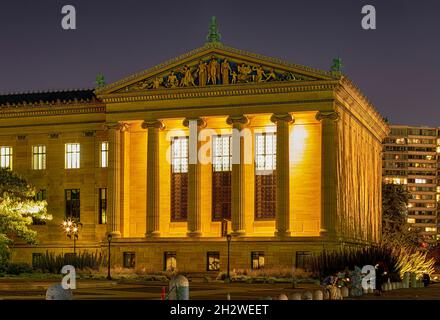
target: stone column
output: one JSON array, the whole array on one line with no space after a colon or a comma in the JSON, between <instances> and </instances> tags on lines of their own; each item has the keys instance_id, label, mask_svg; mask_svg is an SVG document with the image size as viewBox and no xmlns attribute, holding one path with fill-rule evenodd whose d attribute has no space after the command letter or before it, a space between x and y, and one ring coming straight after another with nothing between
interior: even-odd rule
<instances>
[{"instance_id":1,"label":"stone column","mask_svg":"<svg viewBox=\"0 0 440 320\"><path fill-rule=\"evenodd\" d=\"M142 123L142 128L147 129L147 156L146 201L146 237L156 237L160 236L160 206L159 208L160 200L160 186L159 179L160 175L159 168L159 131L164 129L164 126L162 122L158 120L149 120Z\"/></svg>"},{"instance_id":2,"label":"stone column","mask_svg":"<svg viewBox=\"0 0 440 320\"><path fill-rule=\"evenodd\" d=\"M289 124L294 122L293 117L288 113L281 113L279 114L273 114L271 118L272 122L276 123L277 128L276 139L276 231L275 235L281 237L287 237L291 235L290 226L290 191L289 193L290 179L289 142Z\"/></svg>"},{"instance_id":3,"label":"stone column","mask_svg":"<svg viewBox=\"0 0 440 320\"><path fill-rule=\"evenodd\" d=\"M322 148L321 165L322 169L321 176L321 213L320 232L321 236L335 236L335 226L337 215L337 209L336 205L337 195L337 169L336 162L337 158L336 149L337 142L336 131L336 122L339 118L339 114L336 111L324 112L319 111L316 115L316 119L322 122Z\"/></svg>"},{"instance_id":4,"label":"stone column","mask_svg":"<svg viewBox=\"0 0 440 320\"><path fill-rule=\"evenodd\" d=\"M227 123L232 126L233 131L232 136L232 145L230 146L232 149L232 171L231 192L232 210L231 214L232 220L232 236L244 236L246 232L245 221L245 175L244 138L241 134L241 130L248 124L248 117L242 116L229 116L227 119Z\"/></svg>"},{"instance_id":5,"label":"stone column","mask_svg":"<svg viewBox=\"0 0 440 320\"><path fill-rule=\"evenodd\" d=\"M108 172L108 219L107 232L111 234L114 237L121 237L121 216L120 212L121 206L121 137L121 131L126 129L124 124L116 122L117 123L107 123L106 127L108 131L109 155Z\"/></svg>"},{"instance_id":6,"label":"stone column","mask_svg":"<svg viewBox=\"0 0 440 320\"><path fill-rule=\"evenodd\" d=\"M201 226L201 207L200 203L201 199L201 172L200 163L198 159L198 151L200 147L200 142L198 138L199 130L205 126L204 120L200 118L186 118L183 123L184 126L189 127L190 132L189 135L189 152L188 175L188 236L193 237L198 237L202 235Z\"/></svg>"}]
</instances>

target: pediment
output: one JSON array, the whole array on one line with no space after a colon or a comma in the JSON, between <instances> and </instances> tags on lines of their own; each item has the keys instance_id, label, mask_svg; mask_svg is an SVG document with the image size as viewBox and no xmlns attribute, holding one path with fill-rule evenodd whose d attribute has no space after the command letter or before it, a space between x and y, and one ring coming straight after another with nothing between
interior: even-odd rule
<instances>
[{"instance_id":1,"label":"pediment","mask_svg":"<svg viewBox=\"0 0 440 320\"><path fill-rule=\"evenodd\" d=\"M100 88L96 90L97 95L101 95L144 92L157 90L196 87L224 86L253 83L261 83L291 81L309 81L330 80L334 79L331 73L298 65L286 63L278 59L271 58L224 46L217 43L209 43L202 47L152 68Z\"/></svg>"}]
</instances>

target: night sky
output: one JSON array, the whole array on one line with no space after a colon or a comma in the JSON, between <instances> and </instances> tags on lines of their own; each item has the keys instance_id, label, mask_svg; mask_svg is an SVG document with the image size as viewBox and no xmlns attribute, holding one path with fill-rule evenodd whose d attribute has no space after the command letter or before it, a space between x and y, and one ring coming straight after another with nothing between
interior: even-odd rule
<instances>
[{"instance_id":1,"label":"night sky","mask_svg":"<svg viewBox=\"0 0 440 320\"><path fill-rule=\"evenodd\" d=\"M381 113L397 124L440 126L440 0L368 0L273 0L267 1L245 0L226 1L162 0L149 1L143 0L106 1L102 0L27 0L2 0L0 6L0 93L79 88L92 88L97 74L103 73L108 83L153 66L204 44L211 15L217 16L223 44L312 67L328 70L333 57L339 56L343 59L344 71L361 89ZM375 5L377 12L377 30L364 31L361 27L361 7L367 4ZM77 30L64 31L61 27L61 7L70 4L75 5L77 12Z\"/></svg>"}]
</instances>

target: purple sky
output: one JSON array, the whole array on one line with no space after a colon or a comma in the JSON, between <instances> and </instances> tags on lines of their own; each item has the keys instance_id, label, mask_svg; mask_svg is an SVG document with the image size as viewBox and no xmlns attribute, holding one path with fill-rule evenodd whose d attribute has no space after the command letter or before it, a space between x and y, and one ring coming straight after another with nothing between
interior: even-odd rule
<instances>
[{"instance_id":1,"label":"purple sky","mask_svg":"<svg viewBox=\"0 0 440 320\"><path fill-rule=\"evenodd\" d=\"M392 123L419 125L440 126L440 18L440 0L370 0L273 0L267 1L245 0L236 1L178 0L155 1L139 0L109 1L98 0L13 0L3 0L0 5L0 93L93 87L96 74L103 72L108 83L145 69L204 44L210 17L216 14L223 42L230 46L283 59L295 63L327 70L332 58L339 55L343 58L344 71L363 91L383 115L389 118ZM366 4L374 4L377 10L377 30L365 31L361 29L361 7ZM73 4L77 10L77 31L64 31L61 27L61 6Z\"/></svg>"}]
</instances>

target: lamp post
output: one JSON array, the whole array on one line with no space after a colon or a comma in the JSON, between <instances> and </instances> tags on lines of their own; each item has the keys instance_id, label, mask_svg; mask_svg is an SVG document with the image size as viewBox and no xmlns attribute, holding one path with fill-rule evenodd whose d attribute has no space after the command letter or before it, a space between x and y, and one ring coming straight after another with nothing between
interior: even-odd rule
<instances>
[{"instance_id":1,"label":"lamp post","mask_svg":"<svg viewBox=\"0 0 440 320\"><path fill-rule=\"evenodd\" d=\"M232 235L231 234L227 234L226 236L227 242L227 274L226 278L229 283L230 280L230 243L232 239Z\"/></svg>"},{"instance_id":2,"label":"lamp post","mask_svg":"<svg viewBox=\"0 0 440 320\"><path fill-rule=\"evenodd\" d=\"M110 254L111 256L111 248L112 234L109 233L107 236L108 246L108 271L107 280L112 280L111 273L110 265L111 261Z\"/></svg>"},{"instance_id":3,"label":"lamp post","mask_svg":"<svg viewBox=\"0 0 440 320\"><path fill-rule=\"evenodd\" d=\"M74 220L69 219L63 221L63 228L66 233L66 234L69 239L73 239L73 249L75 255L76 253L76 240L78 239L79 235L79 226L83 225L79 222L74 221Z\"/></svg>"}]
</instances>

